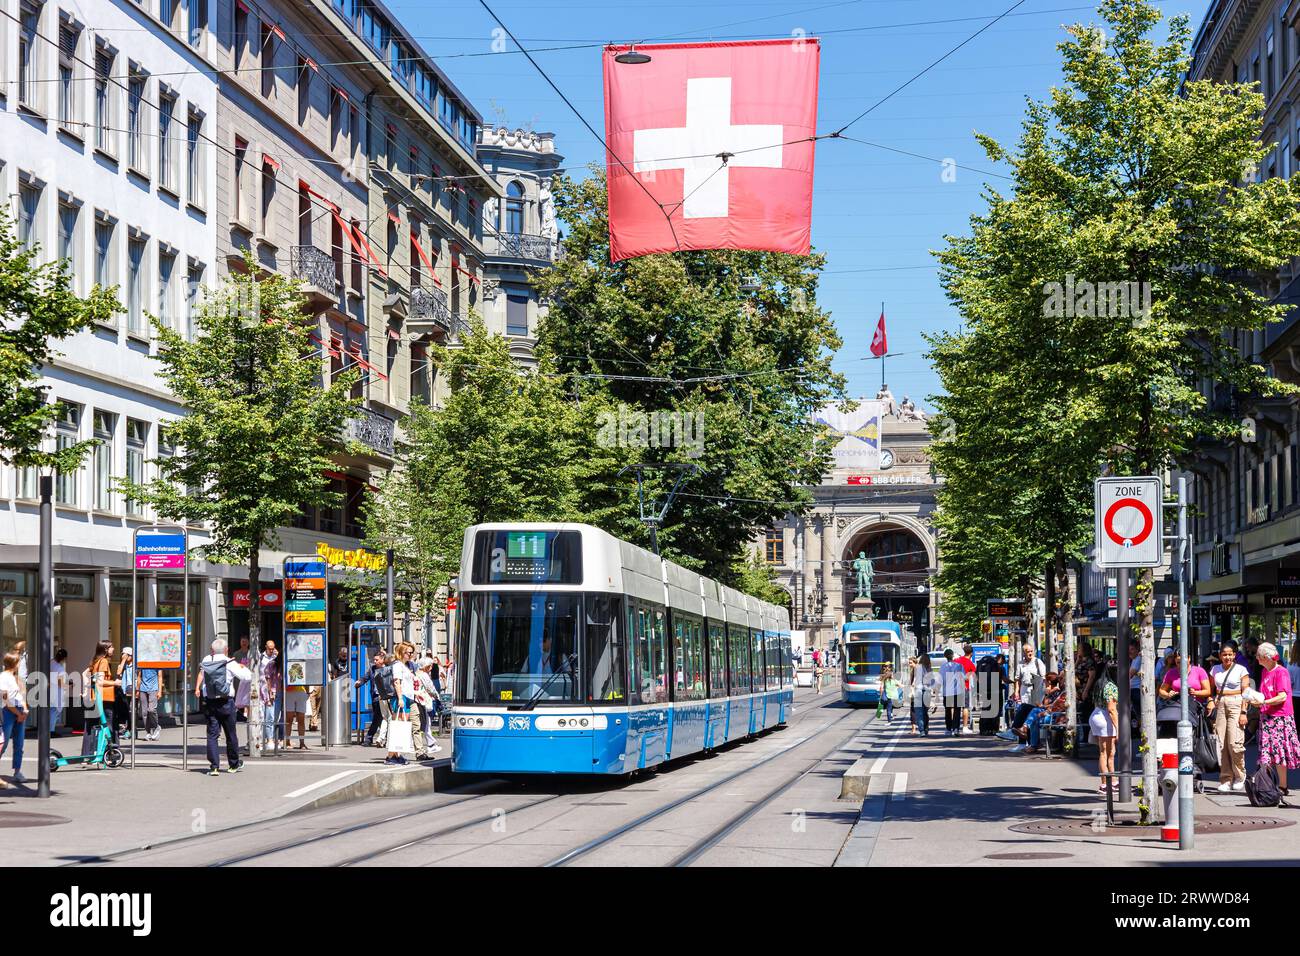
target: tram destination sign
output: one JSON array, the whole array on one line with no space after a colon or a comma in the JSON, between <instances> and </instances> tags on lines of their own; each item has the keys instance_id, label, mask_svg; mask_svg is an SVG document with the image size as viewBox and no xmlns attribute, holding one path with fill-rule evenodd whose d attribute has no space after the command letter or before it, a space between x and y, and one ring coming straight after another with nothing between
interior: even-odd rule
<instances>
[{"instance_id":1,"label":"tram destination sign","mask_svg":"<svg viewBox=\"0 0 1300 956\"><path fill-rule=\"evenodd\" d=\"M1159 478L1138 475L1137 477L1101 478L1095 481L1095 560L1099 569L1156 567L1162 563L1164 551L1163 504L1163 487Z\"/></svg>"},{"instance_id":2,"label":"tram destination sign","mask_svg":"<svg viewBox=\"0 0 1300 956\"><path fill-rule=\"evenodd\" d=\"M171 528L157 530L141 528L135 533L135 566L137 570L184 570L186 566L186 536L184 530Z\"/></svg>"}]
</instances>

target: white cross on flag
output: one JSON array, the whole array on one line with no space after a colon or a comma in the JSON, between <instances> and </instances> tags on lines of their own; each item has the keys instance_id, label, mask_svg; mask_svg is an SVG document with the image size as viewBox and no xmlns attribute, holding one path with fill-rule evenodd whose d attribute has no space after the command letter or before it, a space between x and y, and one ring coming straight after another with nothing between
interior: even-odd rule
<instances>
[{"instance_id":1,"label":"white cross on flag","mask_svg":"<svg viewBox=\"0 0 1300 956\"><path fill-rule=\"evenodd\" d=\"M814 38L743 42L638 46L637 51L652 57L647 64L620 64L614 58L629 47L611 46L604 50L609 225L612 261L648 254L691 249L753 249L805 255L810 251L813 170L820 44Z\"/></svg>"}]
</instances>

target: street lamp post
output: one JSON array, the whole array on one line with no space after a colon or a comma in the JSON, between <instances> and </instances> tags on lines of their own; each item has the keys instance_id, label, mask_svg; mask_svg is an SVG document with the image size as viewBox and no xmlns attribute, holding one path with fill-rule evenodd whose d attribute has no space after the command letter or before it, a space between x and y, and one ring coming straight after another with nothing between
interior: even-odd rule
<instances>
[{"instance_id":1,"label":"street lamp post","mask_svg":"<svg viewBox=\"0 0 1300 956\"><path fill-rule=\"evenodd\" d=\"M45 684L37 708L38 756L39 762L37 796L44 799L50 797L50 773L51 695L54 691L50 681L53 653L53 633L52 508L53 476L43 475L39 479L39 580L38 637L34 662L38 673Z\"/></svg>"}]
</instances>

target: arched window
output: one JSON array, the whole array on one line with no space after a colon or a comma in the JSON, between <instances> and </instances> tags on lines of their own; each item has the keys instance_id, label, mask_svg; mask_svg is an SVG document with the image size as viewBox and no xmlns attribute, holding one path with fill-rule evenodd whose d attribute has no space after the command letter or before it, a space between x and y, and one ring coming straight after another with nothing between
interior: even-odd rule
<instances>
[{"instance_id":1,"label":"arched window","mask_svg":"<svg viewBox=\"0 0 1300 956\"><path fill-rule=\"evenodd\" d=\"M505 226L507 233L514 235L520 235L524 233L524 190L521 184L517 182L511 182L507 189L506 212L506 222Z\"/></svg>"}]
</instances>

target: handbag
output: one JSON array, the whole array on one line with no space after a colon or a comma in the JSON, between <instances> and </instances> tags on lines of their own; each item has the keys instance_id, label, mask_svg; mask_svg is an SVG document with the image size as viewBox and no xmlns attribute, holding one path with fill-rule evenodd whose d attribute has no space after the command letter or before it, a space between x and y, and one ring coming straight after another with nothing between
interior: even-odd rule
<instances>
[{"instance_id":1,"label":"handbag","mask_svg":"<svg viewBox=\"0 0 1300 956\"><path fill-rule=\"evenodd\" d=\"M413 737L413 723L408 719L396 719L389 722L386 747L390 753L415 753L415 749Z\"/></svg>"}]
</instances>

